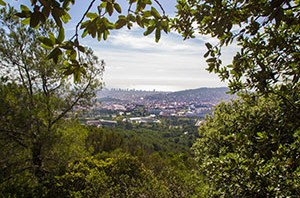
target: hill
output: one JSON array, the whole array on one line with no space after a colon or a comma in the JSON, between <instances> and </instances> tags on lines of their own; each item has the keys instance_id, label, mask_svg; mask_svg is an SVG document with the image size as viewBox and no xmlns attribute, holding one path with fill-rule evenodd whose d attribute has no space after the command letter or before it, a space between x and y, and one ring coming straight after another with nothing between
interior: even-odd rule
<instances>
[{"instance_id":1,"label":"hill","mask_svg":"<svg viewBox=\"0 0 300 198\"><path fill-rule=\"evenodd\" d=\"M235 97L226 93L229 89L225 87L220 87L218 88L202 88L186 90L174 92L165 92L149 91L133 90L111 89L104 89L97 92L97 99L102 100L105 98L106 101L111 100L111 101L118 100L125 101L133 103L145 103L150 102L152 103L160 101L171 102L186 102L190 103L195 102L199 103L200 102L204 102L217 103L223 100L227 101Z\"/></svg>"}]
</instances>

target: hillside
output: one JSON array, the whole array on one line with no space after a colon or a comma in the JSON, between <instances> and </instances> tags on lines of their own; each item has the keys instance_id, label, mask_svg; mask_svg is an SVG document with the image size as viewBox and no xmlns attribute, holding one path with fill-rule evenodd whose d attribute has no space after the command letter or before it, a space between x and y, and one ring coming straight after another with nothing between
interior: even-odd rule
<instances>
[{"instance_id":1,"label":"hillside","mask_svg":"<svg viewBox=\"0 0 300 198\"><path fill-rule=\"evenodd\" d=\"M224 87L218 88L202 88L186 90L174 92L168 92L146 91L133 90L111 89L104 89L97 92L97 99L102 100L105 98L106 101L110 99L113 100L119 100L126 101L134 103L143 101L152 103L156 101L177 102L181 102L183 101L191 103L194 102L204 102L217 103L223 100L227 101L233 98L234 96L227 94L228 88Z\"/></svg>"}]
</instances>

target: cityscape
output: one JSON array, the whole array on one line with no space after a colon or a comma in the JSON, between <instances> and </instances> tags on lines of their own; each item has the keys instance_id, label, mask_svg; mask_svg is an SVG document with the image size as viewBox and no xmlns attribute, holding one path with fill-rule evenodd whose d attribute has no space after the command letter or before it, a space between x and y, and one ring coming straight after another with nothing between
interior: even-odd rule
<instances>
[{"instance_id":1,"label":"cityscape","mask_svg":"<svg viewBox=\"0 0 300 198\"><path fill-rule=\"evenodd\" d=\"M180 118L190 118L194 119L195 125L198 126L201 120L204 119L207 114L211 114L213 107L222 101L228 101L235 96L227 94L228 88L200 88L198 89L187 90L175 92L145 91L141 90L107 89L99 90L94 104L90 107L85 109L77 109L81 111L80 118L86 125L107 126L113 126L120 122L128 122L137 124L146 123L160 123L160 118L167 118L171 117Z\"/></svg>"}]
</instances>

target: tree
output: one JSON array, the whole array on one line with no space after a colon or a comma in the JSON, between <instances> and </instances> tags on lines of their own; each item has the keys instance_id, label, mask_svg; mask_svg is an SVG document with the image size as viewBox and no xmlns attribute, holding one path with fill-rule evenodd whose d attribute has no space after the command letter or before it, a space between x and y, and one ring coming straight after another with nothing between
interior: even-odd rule
<instances>
[{"instance_id":1,"label":"tree","mask_svg":"<svg viewBox=\"0 0 300 198\"><path fill-rule=\"evenodd\" d=\"M299 173L300 175L299 146L300 119L299 114L293 114L280 97L274 94L268 97L262 97L254 94L250 96L247 95L240 99L227 104L223 103L216 107L214 114L206 119L206 123L199 128L200 137L193 146L197 160L208 184L211 186L209 194L214 197L298 197L300 194L299 188L300 186Z\"/></svg>"},{"instance_id":2,"label":"tree","mask_svg":"<svg viewBox=\"0 0 300 198\"><path fill-rule=\"evenodd\" d=\"M229 80L229 86L232 92L244 90L256 90L264 93L275 92L279 89L287 91L286 89L299 89L299 50L300 6L299 1L273 0L246 1L234 0L229 1L193 0L189 1L183 0L179 0L177 7L178 11L174 23L174 27L186 38L194 37L195 30L201 34L209 34L221 41L215 46L207 43L208 52L203 56L207 57L208 71L218 73L222 80ZM241 49L234 57L231 65L222 66L221 53L221 48L235 41ZM196 30L194 28L194 23L196 26Z\"/></svg>"},{"instance_id":3,"label":"tree","mask_svg":"<svg viewBox=\"0 0 300 198\"><path fill-rule=\"evenodd\" d=\"M47 168L47 163L54 159L49 159L50 155L49 153L61 135L62 127L68 114L77 106L83 107L89 104L94 94L95 89L101 85L101 76L103 69L103 62L99 62L91 50L86 50L82 56L85 62L85 66L80 68L73 67L74 70L80 70L84 75L78 76L75 71L74 76L67 76L65 75L71 73L62 62L64 58L55 65L46 58L49 51L41 47L41 43L38 37L47 35L52 36L56 29L51 23L47 24L43 27L43 31L38 31L29 27L25 27L14 15L15 11L10 7L8 10L2 9L0 19L1 26L0 31L0 71L2 75L0 83L1 104L0 119L0 133L1 155L2 156L0 185L8 186L10 181L18 177L17 175L32 175L33 180L43 182L46 175L52 171ZM76 79L75 83L71 82Z\"/></svg>"},{"instance_id":4,"label":"tree","mask_svg":"<svg viewBox=\"0 0 300 198\"><path fill-rule=\"evenodd\" d=\"M300 183L298 179L299 169L299 152L297 148L299 143L299 113L300 107L299 84L299 43L300 33L299 13L300 6L298 1L273 0L245 1L234 0L230 1L190 0L191 1L179 0L177 7L178 13L172 26L186 38L194 37L196 31L201 34L209 34L220 41L215 45L206 42L208 52L204 55L207 59L208 66L207 70L219 74L221 80L228 80L231 93L241 92L239 100L226 104L222 104L216 107L212 117L208 117L205 124L199 129L200 137L194 145L194 147L199 164L211 187L211 194L217 197L221 196L230 197L236 196L241 197L282 197L289 196L296 197L300 195L298 189ZM240 46L240 51L234 56L231 64L223 66L221 54L222 49L231 43L235 43Z\"/></svg>"},{"instance_id":5,"label":"tree","mask_svg":"<svg viewBox=\"0 0 300 198\"><path fill-rule=\"evenodd\" d=\"M155 177L150 170L146 169L142 163L137 160L137 158L125 153L121 153L117 151L108 155L104 153L98 156L85 158L71 162L68 166L66 173L64 175L57 177L57 185L52 187L49 193L50 197L62 196L67 197L163 197L170 196L168 190L163 183L160 183Z\"/></svg>"}]
</instances>

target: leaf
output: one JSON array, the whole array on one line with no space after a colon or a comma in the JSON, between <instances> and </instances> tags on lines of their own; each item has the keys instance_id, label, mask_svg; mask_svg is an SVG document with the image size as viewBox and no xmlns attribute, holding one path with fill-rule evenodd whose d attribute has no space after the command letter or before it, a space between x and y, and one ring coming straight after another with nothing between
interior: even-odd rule
<instances>
[{"instance_id":1,"label":"leaf","mask_svg":"<svg viewBox=\"0 0 300 198\"><path fill-rule=\"evenodd\" d=\"M209 43L205 43L205 44L208 49L212 49L212 45Z\"/></svg>"},{"instance_id":2,"label":"leaf","mask_svg":"<svg viewBox=\"0 0 300 198\"><path fill-rule=\"evenodd\" d=\"M6 6L6 3L2 0L0 0L0 5L2 6Z\"/></svg>"},{"instance_id":3,"label":"leaf","mask_svg":"<svg viewBox=\"0 0 300 198\"><path fill-rule=\"evenodd\" d=\"M126 25L127 21L126 18L121 18L116 22L115 27L117 29L119 29Z\"/></svg>"},{"instance_id":4,"label":"leaf","mask_svg":"<svg viewBox=\"0 0 300 198\"><path fill-rule=\"evenodd\" d=\"M107 39L109 32L107 30L103 32L103 39L106 40L107 40Z\"/></svg>"},{"instance_id":5,"label":"leaf","mask_svg":"<svg viewBox=\"0 0 300 198\"><path fill-rule=\"evenodd\" d=\"M144 28L144 26L143 21L142 21L140 16L138 15L136 17L136 21L137 23L140 27Z\"/></svg>"},{"instance_id":6,"label":"leaf","mask_svg":"<svg viewBox=\"0 0 300 198\"><path fill-rule=\"evenodd\" d=\"M67 76L71 75L72 73L73 75L73 71L70 67L66 69L63 74Z\"/></svg>"},{"instance_id":7,"label":"leaf","mask_svg":"<svg viewBox=\"0 0 300 198\"><path fill-rule=\"evenodd\" d=\"M54 63L57 64L62 54L62 51L57 47L53 49L47 57L49 59L53 59Z\"/></svg>"},{"instance_id":8,"label":"leaf","mask_svg":"<svg viewBox=\"0 0 300 198\"><path fill-rule=\"evenodd\" d=\"M34 14L33 12L30 18L30 27L34 27L33 28L37 26L38 25L40 21L40 17L38 12L34 12Z\"/></svg>"},{"instance_id":9,"label":"leaf","mask_svg":"<svg viewBox=\"0 0 300 198\"><path fill-rule=\"evenodd\" d=\"M83 52L84 54L85 50L85 47L84 47L80 45L78 47L79 51Z\"/></svg>"},{"instance_id":10,"label":"leaf","mask_svg":"<svg viewBox=\"0 0 300 198\"><path fill-rule=\"evenodd\" d=\"M85 28L84 31L81 36L83 38L87 36L88 32L87 28L86 30Z\"/></svg>"},{"instance_id":11,"label":"leaf","mask_svg":"<svg viewBox=\"0 0 300 198\"><path fill-rule=\"evenodd\" d=\"M30 18L25 18L25 19L21 21L21 24L25 25L29 25L30 23Z\"/></svg>"},{"instance_id":12,"label":"leaf","mask_svg":"<svg viewBox=\"0 0 300 198\"><path fill-rule=\"evenodd\" d=\"M151 15L155 17L157 19L161 18L161 17L158 11L153 7L151 7Z\"/></svg>"},{"instance_id":13,"label":"leaf","mask_svg":"<svg viewBox=\"0 0 300 198\"><path fill-rule=\"evenodd\" d=\"M31 12L29 11L27 12L16 13L15 15L21 18L29 18L30 21Z\"/></svg>"},{"instance_id":14,"label":"leaf","mask_svg":"<svg viewBox=\"0 0 300 198\"><path fill-rule=\"evenodd\" d=\"M115 10L119 13L123 12L122 11L121 8L119 4L115 3L114 6Z\"/></svg>"},{"instance_id":15,"label":"leaf","mask_svg":"<svg viewBox=\"0 0 300 198\"><path fill-rule=\"evenodd\" d=\"M204 55L204 58L207 58L210 52L211 51L207 51Z\"/></svg>"},{"instance_id":16,"label":"leaf","mask_svg":"<svg viewBox=\"0 0 300 198\"><path fill-rule=\"evenodd\" d=\"M170 31L169 29L169 25L167 20L165 20L161 22L161 26L166 34Z\"/></svg>"},{"instance_id":17,"label":"leaf","mask_svg":"<svg viewBox=\"0 0 300 198\"><path fill-rule=\"evenodd\" d=\"M151 17L152 16L151 11L145 11L142 13L143 17L148 18L146 17Z\"/></svg>"},{"instance_id":18,"label":"leaf","mask_svg":"<svg viewBox=\"0 0 300 198\"><path fill-rule=\"evenodd\" d=\"M155 41L158 42L160 40L161 36L161 31L158 27L155 32Z\"/></svg>"},{"instance_id":19,"label":"leaf","mask_svg":"<svg viewBox=\"0 0 300 198\"><path fill-rule=\"evenodd\" d=\"M39 37L38 39L45 45L49 47L53 47L55 43L53 42L54 41L46 37Z\"/></svg>"},{"instance_id":20,"label":"leaf","mask_svg":"<svg viewBox=\"0 0 300 198\"><path fill-rule=\"evenodd\" d=\"M64 29L65 28L61 28L60 27L59 32L57 39L58 42L61 43L63 42L65 38Z\"/></svg>"},{"instance_id":21,"label":"leaf","mask_svg":"<svg viewBox=\"0 0 300 198\"><path fill-rule=\"evenodd\" d=\"M51 39L51 41L55 44L56 39L53 33L51 32L48 33L49 39Z\"/></svg>"},{"instance_id":22,"label":"leaf","mask_svg":"<svg viewBox=\"0 0 300 198\"><path fill-rule=\"evenodd\" d=\"M61 16L62 21L65 23L67 23L71 18L71 17L68 12L65 12L65 14Z\"/></svg>"},{"instance_id":23,"label":"leaf","mask_svg":"<svg viewBox=\"0 0 300 198\"><path fill-rule=\"evenodd\" d=\"M86 14L87 17L91 19L93 19L99 16L98 15L97 13L92 13L90 12Z\"/></svg>"},{"instance_id":24,"label":"leaf","mask_svg":"<svg viewBox=\"0 0 300 198\"><path fill-rule=\"evenodd\" d=\"M144 36L146 36L150 34L154 31L155 27L154 24L153 26L149 26L145 32L144 31Z\"/></svg>"},{"instance_id":25,"label":"leaf","mask_svg":"<svg viewBox=\"0 0 300 198\"><path fill-rule=\"evenodd\" d=\"M210 58L205 61L209 63L214 63L216 60L216 58Z\"/></svg>"},{"instance_id":26,"label":"leaf","mask_svg":"<svg viewBox=\"0 0 300 198\"><path fill-rule=\"evenodd\" d=\"M42 43L40 46L44 48L49 50L53 49L53 48Z\"/></svg>"},{"instance_id":27,"label":"leaf","mask_svg":"<svg viewBox=\"0 0 300 198\"><path fill-rule=\"evenodd\" d=\"M135 22L136 20L136 19L132 14L128 14L127 19L130 21Z\"/></svg>"},{"instance_id":28,"label":"leaf","mask_svg":"<svg viewBox=\"0 0 300 198\"><path fill-rule=\"evenodd\" d=\"M30 12L30 10L27 6L23 5L20 6L22 12Z\"/></svg>"},{"instance_id":29,"label":"leaf","mask_svg":"<svg viewBox=\"0 0 300 198\"><path fill-rule=\"evenodd\" d=\"M62 22L60 18L62 16L61 11L60 9L55 7L54 9L53 7L52 13L51 13L58 27L62 28Z\"/></svg>"},{"instance_id":30,"label":"leaf","mask_svg":"<svg viewBox=\"0 0 300 198\"><path fill-rule=\"evenodd\" d=\"M106 10L109 14L110 17L113 13L113 4L108 2L106 8Z\"/></svg>"},{"instance_id":31,"label":"leaf","mask_svg":"<svg viewBox=\"0 0 300 198\"><path fill-rule=\"evenodd\" d=\"M73 49L72 50L68 50L68 52L67 52L69 56L69 57L71 60L76 59L77 55L76 51Z\"/></svg>"},{"instance_id":32,"label":"leaf","mask_svg":"<svg viewBox=\"0 0 300 198\"><path fill-rule=\"evenodd\" d=\"M88 74L87 73L85 68L84 67L80 67L80 72L84 75Z\"/></svg>"},{"instance_id":33,"label":"leaf","mask_svg":"<svg viewBox=\"0 0 300 198\"><path fill-rule=\"evenodd\" d=\"M73 75L74 79L74 82L80 82L81 80L81 74L79 65L78 64L79 69L74 69Z\"/></svg>"}]
</instances>

